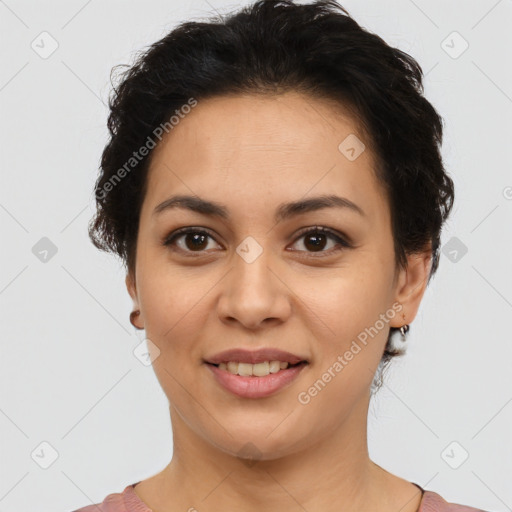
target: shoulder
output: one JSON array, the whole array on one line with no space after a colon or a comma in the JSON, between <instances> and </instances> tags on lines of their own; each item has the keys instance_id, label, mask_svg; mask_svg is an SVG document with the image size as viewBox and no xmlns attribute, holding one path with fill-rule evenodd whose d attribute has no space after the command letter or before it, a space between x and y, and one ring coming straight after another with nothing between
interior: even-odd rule
<instances>
[{"instance_id":1,"label":"shoulder","mask_svg":"<svg viewBox=\"0 0 512 512\"><path fill-rule=\"evenodd\" d=\"M472 507L465 505L448 502L435 492L425 490L424 493L420 508L417 512L486 512L481 509Z\"/></svg>"},{"instance_id":2,"label":"shoulder","mask_svg":"<svg viewBox=\"0 0 512 512\"><path fill-rule=\"evenodd\" d=\"M136 484L136 483L128 485L122 492L120 492L109 494L101 503L93 504L75 510L72 512L152 512L140 499L134 491L133 488Z\"/></svg>"}]
</instances>

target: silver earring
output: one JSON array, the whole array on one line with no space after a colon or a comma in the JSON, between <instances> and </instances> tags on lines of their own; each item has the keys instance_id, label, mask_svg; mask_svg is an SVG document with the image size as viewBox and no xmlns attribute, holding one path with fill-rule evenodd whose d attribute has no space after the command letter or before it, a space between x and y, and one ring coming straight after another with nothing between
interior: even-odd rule
<instances>
[{"instance_id":1,"label":"silver earring","mask_svg":"<svg viewBox=\"0 0 512 512\"><path fill-rule=\"evenodd\" d=\"M404 324L403 326L399 328L402 337L402 341L405 342L406 340L406 334L409 330L409 326L408 324ZM402 313L403 320L405 321L405 315L406 314Z\"/></svg>"}]
</instances>

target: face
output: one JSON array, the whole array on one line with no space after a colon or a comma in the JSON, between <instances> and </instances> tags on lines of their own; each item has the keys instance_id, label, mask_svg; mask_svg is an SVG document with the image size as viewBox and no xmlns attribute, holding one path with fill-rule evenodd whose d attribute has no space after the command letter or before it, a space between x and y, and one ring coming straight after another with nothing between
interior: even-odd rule
<instances>
[{"instance_id":1,"label":"face","mask_svg":"<svg viewBox=\"0 0 512 512\"><path fill-rule=\"evenodd\" d=\"M409 270L396 273L389 205L383 189L373 173L374 162L368 143L349 116L334 111L331 105L294 93L260 98L250 95L202 100L154 149L140 218L135 273L127 275L127 287L140 314L137 321L146 331L156 375L169 401L174 422L209 446L235 456L251 442L261 459L272 459L310 447L336 433L357 436L365 426L369 390L391 327L398 327L414 319L424 288L428 270L428 254L410 260ZM216 355L230 349L241 349L262 357L251 361L287 359L286 354L258 352L262 349L279 350L296 356L303 363L276 371L276 364L239 365L239 371L274 372L267 376L234 376L222 366L212 367ZM192 196L222 207L215 213L211 207L196 208L188 202L165 206L166 201L176 196ZM343 198L324 205L309 200L329 196ZM218 359L237 362L245 357L233 354ZM302 209L282 205L306 201ZM189 233L176 232L188 227Z\"/></svg>"}]
</instances>

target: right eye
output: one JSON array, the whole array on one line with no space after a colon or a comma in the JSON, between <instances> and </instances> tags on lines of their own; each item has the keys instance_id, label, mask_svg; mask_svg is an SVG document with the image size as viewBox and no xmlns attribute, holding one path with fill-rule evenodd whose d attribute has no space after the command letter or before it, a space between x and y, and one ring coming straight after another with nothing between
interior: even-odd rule
<instances>
[{"instance_id":1,"label":"right eye","mask_svg":"<svg viewBox=\"0 0 512 512\"><path fill-rule=\"evenodd\" d=\"M175 250L176 246L180 252L181 251L186 253L203 252L208 245L208 238L213 239L212 235L203 229L188 227L187 228L183 228L176 231L167 236L163 242L163 246L172 246L170 250ZM177 242L182 240L183 244L177 244Z\"/></svg>"}]
</instances>

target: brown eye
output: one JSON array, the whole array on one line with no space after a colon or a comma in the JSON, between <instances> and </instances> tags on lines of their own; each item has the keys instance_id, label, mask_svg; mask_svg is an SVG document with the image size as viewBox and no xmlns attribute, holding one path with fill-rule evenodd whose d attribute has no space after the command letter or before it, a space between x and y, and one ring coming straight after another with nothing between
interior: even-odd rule
<instances>
[{"instance_id":1,"label":"brown eye","mask_svg":"<svg viewBox=\"0 0 512 512\"><path fill-rule=\"evenodd\" d=\"M303 239L303 243L304 249L293 249L293 252L303 253L307 256L315 256L315 252L320 256L328 256L341 250L352 247L341 235L329 229L321 227L309 228L300 235L297 241ZM176 231L167 237L163 242L163 246L168 246L185 254L191 255L194 253L199 254L207 251L209 240L215 241L212 235L208 232L202 229L188 227ZM331 247L328 246L331 241Z\"/></svg>"},{"instance_id":2,"label":"brown eye","mask_svg":"<svg viewBox=\"0 0 512 512\"><path fill-rule=\"evenodd\" d=\"M352 247L346 240L336 233L328 229L321 227L316 227L312 229L310 228L301 234L297 240L303 239L303 245L305 249L298 252L315 253L319 253L329 255L340 250ZM329 240L333 241L335 248L331 250L324 250L329 244Z\"/></svg>"},{"instance_id":3,"label":"brown eye","mask_svg":"<svg viewBox=\"0 0 512 512\"><path fill-rule=\"evenodd\" d=\"M208 235L203 234L199 233L190 233L183 235L185 243L188 249L193 250L199 250L204 249L207 245L207 241Z\"/></svg>"},{"instance_id":4,"label":"brown eye","mask_svg":"<svg viewBox=\"0 0 512 512\"><path fill-rule=\"evenodd\" d=\"M213 237L207 231L191 228L185 228L175 232L165 239L162 245L169 246L177 246L179 250L186 252L203 252L208 246L209 239L213 240ZM175 243L180 242L182 243Z\"/></svg>"},{"instance_id":5,"label":"brown eye","mask_svg":"<svg viewBox=\"0 0 512 512\"><path fill-rule=\"evenodd\" d=\"M312 233L305 235L304 240L305 238L304 246L309 250L315 251L322 250L325 246L327 242L329 237L322 233Z\"/></svg>"}]
</instances>

